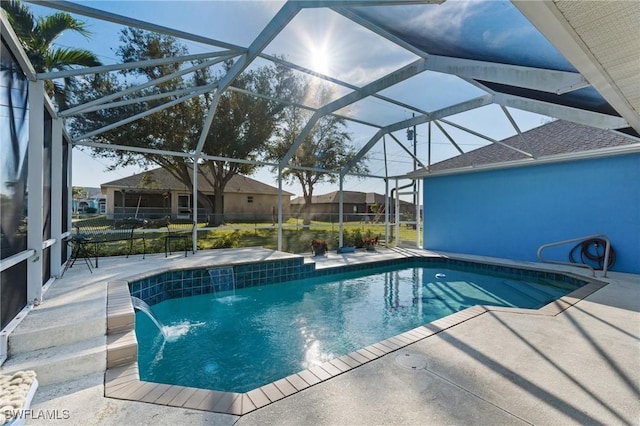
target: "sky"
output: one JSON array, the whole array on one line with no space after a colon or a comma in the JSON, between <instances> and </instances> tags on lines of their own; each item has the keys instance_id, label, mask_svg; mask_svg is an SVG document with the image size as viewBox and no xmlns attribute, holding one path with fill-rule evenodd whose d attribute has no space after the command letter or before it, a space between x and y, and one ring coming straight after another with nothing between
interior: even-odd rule
<instances>
[{"instance_id":1,"label":"sky","mask_svg":"<svg viewBox=\"0 0 640 426\"><path fill-rule=\"evenodd\" d=\"M305 9L299 13L263 52L274 55L285 55L289 61L318 71L356 86L365 85L419 58L331 10ZM104 10L245 47L249 45L281 7L282 1L98 1L78 2L91 7ZM485 93L454 76L427 72L386 89L382 94L429 111ZM421 16L408 7L402 10L416 27L427 31L431 23L447 19L451 40L468 30L464 19L513 7L509 2L494 2L493 9L487 10L486 3L448 0L446 9L437 5L430 5L428 16ZM116 53L121 26L84 17L77 17L87 23L93 34L89 40L68 32L56 41L57 46L85 48L95 52L105 65L118 62ZM120 168L107 173L110 162L103 158L93 158L86 148L73 150L72 182L74 186L95 187L142 171L136 167ZM498 106L493 105L447 118L454 122L498 140L513 136L516 132ZM390 175L400 175L412 170L413 161L391 137L385 137L385 144L379 141L368 155L368 166L373 175L383 175L387 169ZM338 112L380 125L388 125L411 117L411 111L378 99L366 98ZM509 34L508 38L492 33L492 27L476 28L486 44L494 47L498 53L503 45L507 49L512 40L520 38L535 41L528 27L514 24L513 30L501 28L499 34ZM431 157L433 163L459 154L443 134L432 126ZM384 183L379 179L362 179L351 177L345 183L345 190L384 193ZM465 151L487 145L488 141L451 127L446 130ZM550 121L548 117L510 109L520 129L524 131ZM350 122L347 129L351 133L355 147L364 146L378 129ZM416 150L421 160L426 163L428 145L427 140L427 124L416 127ZM250 177L277 186L276 178L267 167ZM195 42L185 41L190 53L201 53L211 49ZM410 150L414 149L407 139L406 129L393 135ZM337 185L324 184L315 189L315 195L337 190ZM29 4L36 15L51 14L55 10ZM329 83L335 90L335 98L348 93L348 89ZM301 188L296 184L283 187L297 196L302 194ZM257 66L268 62L258 59ZM510 8L503 12L514 14ZM387 164L383 161L385 148Z\"/></svg>"}]
</instances>

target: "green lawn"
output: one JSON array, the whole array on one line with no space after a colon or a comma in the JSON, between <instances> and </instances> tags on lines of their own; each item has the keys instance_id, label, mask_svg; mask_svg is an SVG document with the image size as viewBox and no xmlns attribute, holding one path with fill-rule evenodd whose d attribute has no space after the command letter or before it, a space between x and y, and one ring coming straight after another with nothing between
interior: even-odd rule
<instances>
[{"instance_id":1,"label":"green lawn","mask_svg":"<svg viewBox=\"0 0 640 426\"><path fill-rule=\"evenodd\" d=\"M261 246L270 249L277 249L277 240L278 232L277 225L270 223L239 223L225 225L212 229L204 229L206 224L198 224L198 249L206 249ZM338 246L338 223L312 222L309 227L304 227L301 220L293 219L283 224L283 251L302 254L311 252L310 244L313 239L320 239L326 241L330 250L336 250ZM384 226L380 224L356 223L344 223L344 246L350 246L363 247L363 238L376 236L384 240ZM137 230L136 233L144 232L147 253L163 253L166 229L152 229ZM128 250L128 242L124 241L100 244L99 251L100 256L125 255ZM415 241L415 230L411 227L401 226L400 231L401 240ZM132 253L140 255L143 251L143 244L142 239L138 238L134 240ZM180 241L173 241L172 246L174 251L184 250Z\"/></svg>"}]
</instances>

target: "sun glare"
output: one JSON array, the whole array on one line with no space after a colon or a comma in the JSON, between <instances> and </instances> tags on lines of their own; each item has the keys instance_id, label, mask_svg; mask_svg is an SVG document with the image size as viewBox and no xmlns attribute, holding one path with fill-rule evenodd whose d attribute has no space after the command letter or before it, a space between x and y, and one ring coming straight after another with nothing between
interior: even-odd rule
<instances>
[{"instance_id":1,"label":"sun glare","mask_svg":"<svg viewBox=\"0 0 640 426\"><path fill-rule=\"evenodd\" d=\"M329 72L330 64L330 58L327 52L324 48L315 48L310 50L310 61L312 70L322 74L326 74Z\"/></svg>"}]
</instances>

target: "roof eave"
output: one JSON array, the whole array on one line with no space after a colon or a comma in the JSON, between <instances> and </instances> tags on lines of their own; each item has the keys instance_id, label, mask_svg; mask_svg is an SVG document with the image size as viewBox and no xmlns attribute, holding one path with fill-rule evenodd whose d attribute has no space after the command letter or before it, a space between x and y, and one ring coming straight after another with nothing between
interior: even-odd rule
<instances>
[{"instance_id":1,"label":"roof eave","mask_svg":"<svg viewBox=\"0 0 640 426\"><path fill-rule=\"evenodd\" d=\"M525 159L505 162L462 167L436 171L430 171L424 169L405 175L406 179L429 178L452 175L505 169L519 167L540 165L582 160L594 159L622 155L635 154L640 153L640 143L599 149L589 151L579 152L573 152L547 156L539 157L536 159Z\"/></svg>"}]
</instances>

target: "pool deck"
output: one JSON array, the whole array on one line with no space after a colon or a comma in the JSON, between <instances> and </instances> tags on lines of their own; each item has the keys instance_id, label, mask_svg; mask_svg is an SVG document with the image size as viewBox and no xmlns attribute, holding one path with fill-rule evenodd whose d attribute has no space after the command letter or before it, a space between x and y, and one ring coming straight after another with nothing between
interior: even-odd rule
<instances>
[{"instance_id":1,"label":"pool deck","mask_svg":"<svg viewBox=\"0 0 640 426\"><path fill-rule=\"evenodd\" d=\"M79 425L144 424L324 424L328 425L359 424L640 424L640 276L610 272L606 285L555 315L521 310L483 310L469 319L454 322L438 331L339 374L269 403L242 416L209 412L105 397L106 338L107 282L168 267L185 268L203 265L266 260L288 255L258 248L201 251L194 255L175 254L165 259L164 255L100 258L100 266L92 275L80 261L48 289L43 302L26 317L15 331L15 345L29 346L48 338L56 342L55 347L42 349L14 364L9 359L3 368L36 366L41 359L59 356L56 351L86 353L93 371L83 375L82 362L42 372L43 384L36 392L28 424L75 424ZM382 250L375 253L362 252L318 258L304 257L320 268L415 255L435 255L429 252L406 249ZM454 255L459 258L491 261L518 266L543 266L547 269L585 275L584 269L478 257ZM77 338L95 347L78 346L63 330L72 324ZM74 380L64 379L73 371Z\"/></svg>"}]
</instances>

